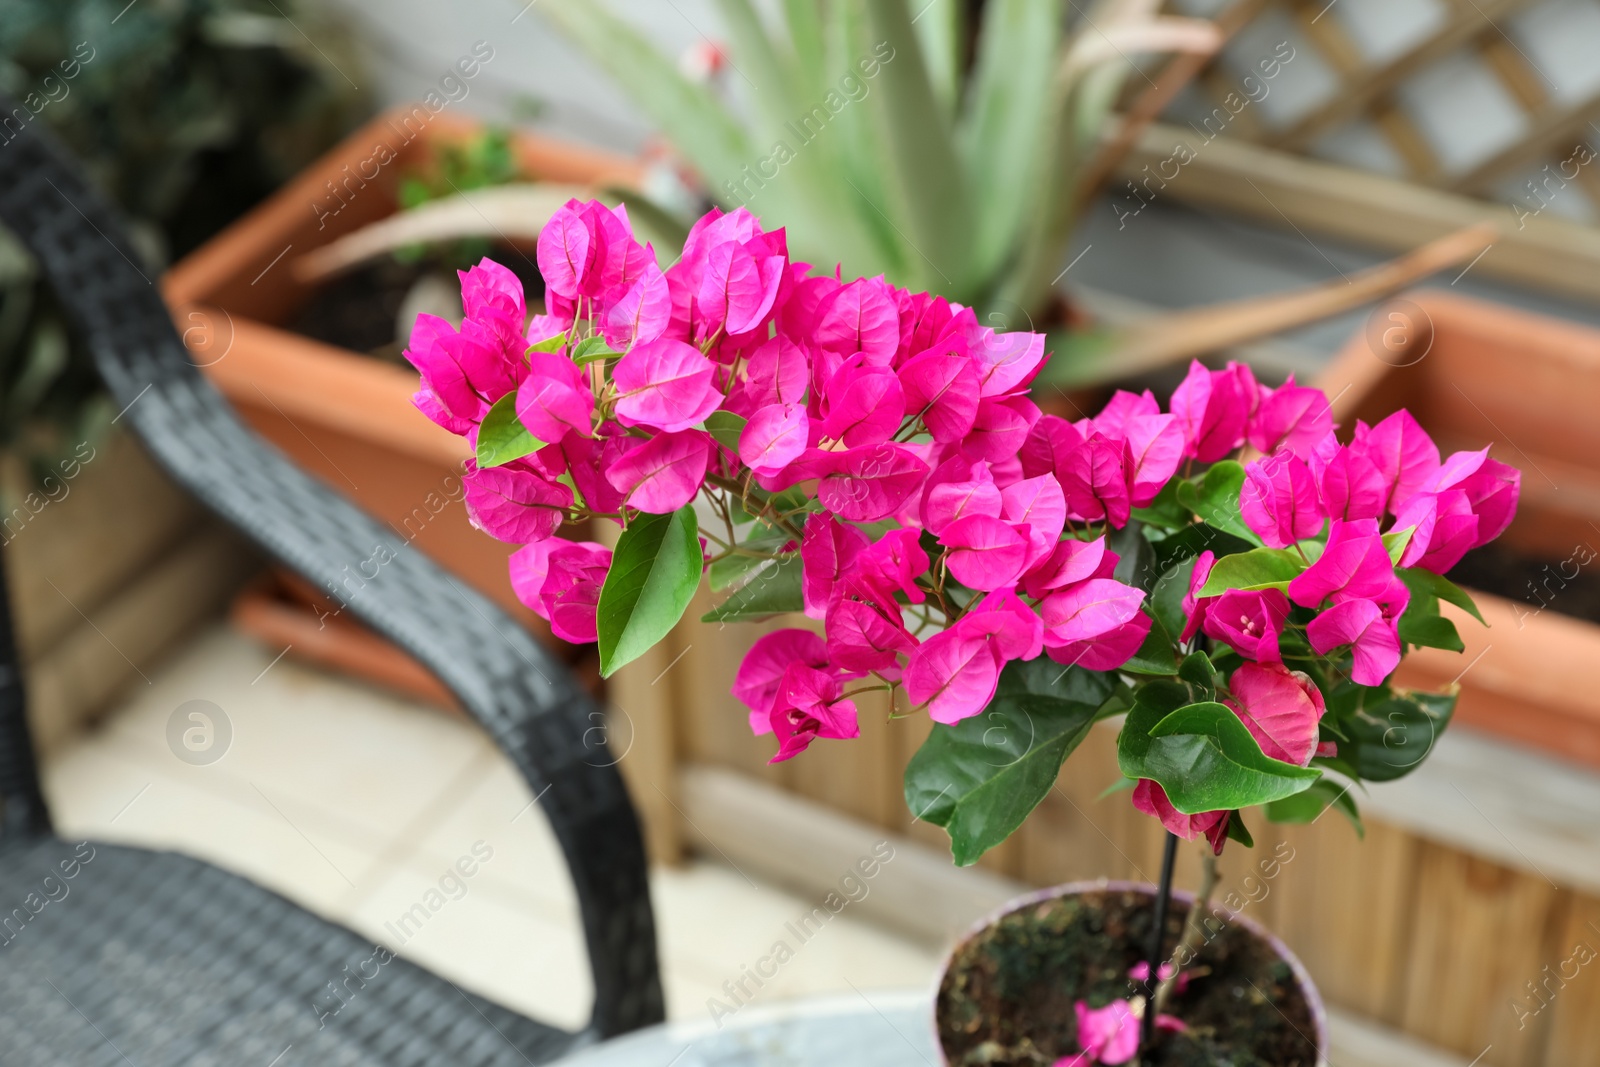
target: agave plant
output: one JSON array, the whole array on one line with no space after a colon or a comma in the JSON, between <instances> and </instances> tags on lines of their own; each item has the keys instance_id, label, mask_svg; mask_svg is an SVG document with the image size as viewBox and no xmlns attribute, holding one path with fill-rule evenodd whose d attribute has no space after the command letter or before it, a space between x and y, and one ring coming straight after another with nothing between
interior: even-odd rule
<instances>
[{"instance_id":1,"label":"agave plant","mask_svg":"<svg viewBox=\"0 0 1600 1067\"><path fill-rule=\"evenodd\" d=\"M1241 23L1250 5L1235 5L1216 22L1159 15L1160 0L986 0L975 26L966 25L971 5L957 0L783 0L775 9L746 0L717 0L727 37L724 77L732 93L687 73L599 0L544 0L539 8L621 84L699 174L709 194L726 208L745 205L769 227L787 226L796 259L841 263L849 275L884 275L897 286L930 290L976 309L985 324L1036 330L1055 325L1051 307L1076 219L1117 156ZM1129 333L1055 338L1057 384L1126 374L1272 333L1370 301L1481 251L1493 235L1458 233L1397 262L1309 290L1161 317ZM1174 55L1125 117L1114 109L1138 57Z\"/></svg>"}]
</instances>

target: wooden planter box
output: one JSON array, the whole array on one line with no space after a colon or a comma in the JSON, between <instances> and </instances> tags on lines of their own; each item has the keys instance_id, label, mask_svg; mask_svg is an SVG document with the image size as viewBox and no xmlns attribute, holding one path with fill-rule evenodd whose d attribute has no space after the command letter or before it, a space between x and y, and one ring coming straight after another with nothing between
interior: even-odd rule
<instances>
[{"instance_id":1,"label":"wooden planter box","mask_svg":"<svg viewBox=\"0 0 1600 1067\"><path fill-rule=\"evenodd\" d=\"M410 370L315 341L281 328L314 292L291 268L297 258L396 211L398 181L423 166L442 143L464 141L480 131L478 125L419 107L392 110L351 135L269 199L181 261L163 278L163 293L198 364L255 430L308 470L389 524L402 537L503 607L531 630L548 638L547 626L517 601L508 583L506 561L513 549L471 527L461 500L460 469L470 453L463 441L432 423L411 405L418 377ZM368 643L351 644L322 630L308 610L297 627L257 589L234 616L249 628L268 631L311 657L431 699L438 699L438 686L416 685L416 670L396 649L387 668ZM521 133L512 142L525 173L539 179L580 184L637 184L639 169L626 159Z\"/></svg>"},{"instance_id":2,"label":"wooden planter box","mask_svg":"<svg viewBox=\"0 0 1600 1067\"><path fill-rule=\"evenodd\" d=\"M1373 318L1398 327L1387 349L1371 329L1353 339L1316 383L1333 399L1335 418L1345 428L1361 418L1370 424L1402 406L1409 409L1445 452L1493 445L1492 455L1522 470L1522 495L1518 515L1504 537L1511 546L1562 561L1583 548L1594 567L1600 540L1600 331L1443 293L1423 292L1392 308L1402 319ZM1399 675L1403 684L1432 688L1459 679L1457 721L1600 768L1600 688L1592 677L1593 665L1600 661L1600 626L1556 613L1562 596L1555 582L1545 611L1534 598L1522 602L1473 591L1489 628L1456 612L1465 655L1425 648L1407 657Z\"/></svg>"}]
</instances>

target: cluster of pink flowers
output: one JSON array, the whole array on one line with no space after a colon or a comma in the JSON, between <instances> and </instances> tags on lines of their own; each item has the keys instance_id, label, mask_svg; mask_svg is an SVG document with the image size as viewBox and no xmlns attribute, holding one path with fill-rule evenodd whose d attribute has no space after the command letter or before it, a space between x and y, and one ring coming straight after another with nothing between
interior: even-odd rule
<instances>
[{"instance_id":1,"label":"cluster of pink flowers","mask_svg":"<svg viewBox=\"0 0 1600 1067\"><path fill-rule=\"evenodd\" d=\"M463 324L422 316L407 354L423 376L418 408L475 445L492 409L513 393L515 416L537 447L503 464L468 468L465 500L476 526L520 547L510 565L517 595L568 641L596 640L596 605L611 562L608 548L554 537L565 521L678 511L702 494L711 512L757 516L775 559L802 562L800 604L822 630L784 629L757 640L733 683L757 733L776 733L780 761L820 739L858 735L851 682L874 675L940 724L956 723L985 709L1008 662L1041 656L1099 672L1120 669L1151 637L1146 591L1114 576L1120 559L1106 541L1197 465L1250 456L1236 513L1263 546L1296 552L1309 563L1287 586L1200 595L1217 557L1207 551L1195 561L1180 643L1205 633L1246 660L1232 675L1229 701L1269 756L1305 767L1315 752L1323 697L1308 675L1285 668L1280 650L1288 631L1300 632L1319 655L1350 648L1355 681L1380 684L1401 655L1396 624L1409 599L1383 535L1409 529L1398 563L1441 572L1504 529L1516 507L1518 473L1478 452L1441 455L1404 412L1337 442L1326 397L1291 380L1276 390L1259 384L1245 366L1192 367L1164 413L1153 394L1120 392L1092 419L1043 415L1026 393L1046 359L1042 335L988 330L969 309L872 278L850 280L789 260L783 231L765 232L747 211L710 212L691 229L680 258L665 271L633 236L625 210L572 201L549 222L537 245L548 310L530 318L516 276L489 260L462 274ZM1219 819L1177 814L1153 781L1140 783L1134 802L1188 837L1218 831ZM712 558L740 550L731 521ZM1305 625L1291 619L1296 606L1316 613ZM713 417L738 435L712 433Z\"/></svg>"}]
</instances>

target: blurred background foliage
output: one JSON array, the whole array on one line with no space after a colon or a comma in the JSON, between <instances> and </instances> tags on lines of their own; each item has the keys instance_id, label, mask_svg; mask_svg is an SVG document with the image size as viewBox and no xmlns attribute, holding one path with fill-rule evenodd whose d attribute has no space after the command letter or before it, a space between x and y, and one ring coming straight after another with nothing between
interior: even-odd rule
<instances>
[{"instance_id":1,"label":"blurred background foliage","mask_svg":"<svg viewBox=\"0 0 1600 1067\"><path fill-rule=\"evenodd\" d=\"M129 217L146 273L152 276L236 218L354 127L369 109L355 60L338 27L301 0L0 0L0 92L7 98L0 147L25 123L42 122L82 161L95 182ZM0 228L0 447L18 454L41 477L79 444L103 434L112 416L86 355L71 336L32 259L11 235Z\"/></svg>"}]
</instances>

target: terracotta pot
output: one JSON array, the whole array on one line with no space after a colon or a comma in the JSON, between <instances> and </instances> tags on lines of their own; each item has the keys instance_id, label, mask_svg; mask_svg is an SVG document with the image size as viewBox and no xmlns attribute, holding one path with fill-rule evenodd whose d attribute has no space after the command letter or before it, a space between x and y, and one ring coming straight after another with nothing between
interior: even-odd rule
<instances>
[{"instance_id":1,"label":"terracotta pot","mask_svg":"<svg viewBox=\"0 0 1600 1067\"><path fill-rule=\"evenodd\" d=\"M934 982L934 1043L940 1050L943 1067L959 1067L945 1052L941 1039L942 1027L938 1014L942 991L954 960L964 945L1006 916L1059 898L1091 893L1132 892L1152 898L1152 907L1158 888L1151 884L1114 881L1073 882L1033 892L1010 901L975 924L955 944L943 958ZM1329 1042L1326 1008L1314 983L1302 963L1282 942L1251 918L1214 903L1211 910L1230 928L1235 927L1269 946L1273 954L1288 966L1305 999L1311 1016L1314 1033L1303 1035L1315 1043L1318 1051L1318 1067L1326 1067L1329 1061ZM1183 905L1193 905L1194 894L1181 890L1173 890L1172 900Z\"/></svg>"},{"instance_id":2,"label":"terracotta pot","mask_svg":"<svg viewBox=\"0 0 1600 1067\"><path fill-rule=\"evenodd\" d=\"M1493 446L1491 454L1523 471L1520 511L1504 537L1509 546L1563 559L1579 544L1600 548L1600 335L1600 331L1443 293L1420 291L1381 309L1316 382L1333 400L1335 420L1348 429L1359 418L1370 424L1401 407L1408 408L1445 452ZM1472 591L1489 628L1447 605L1466 646L1464 654L1424 648L1406 657L1397 677L1402 685L1433 688L1458 680L1462 690L1455 718L1463 723L1600 768L1600 691L1589 672L1600 659L1600 626L1498 596Z\"/></svg>"},{"instance_id":3,"label":"terracotta pot","mask_svg":"<svg viewBox=\"0 0 1600 1067\"><path fill-rule=\"evenodd\" d=\"M315 291L290 269L294 259L395 211L399 178L424 166L442 143L463 141L481 131L478 125L421 109L398 108L355 132L262 204L181 261L162 279L163 294L197 363L252 427L302 466L392 526L397 533L554 644L546 625L514 599L505 562L514 549L470 527L461 499L460 468L470 454L464 442L423 417L410 402L418 381L411 371L279 329ZM520 133L512 143L525 172L541 179L584 184L638 184L639 167L619 157ZM436 701L439 687L405 683L418 669L406 662L381 665L370 634L345 627L317 639L318 659ZM273 640L284 639L285 605L270 613L257 604L235 614L239 622ZM379 647L397 660L404 654L385 643Z\"/></svg>"}]
</instances>

